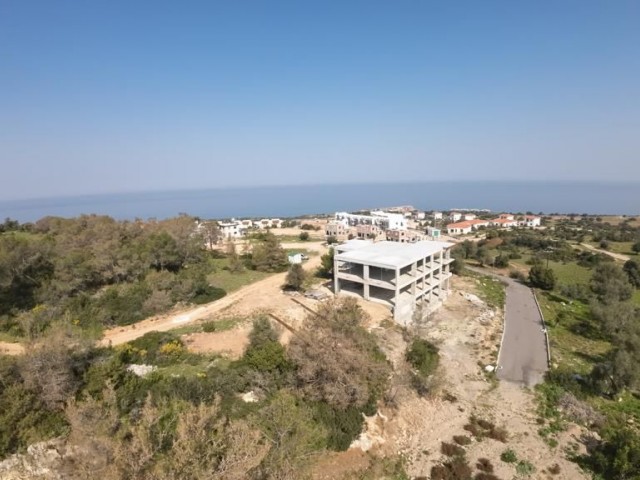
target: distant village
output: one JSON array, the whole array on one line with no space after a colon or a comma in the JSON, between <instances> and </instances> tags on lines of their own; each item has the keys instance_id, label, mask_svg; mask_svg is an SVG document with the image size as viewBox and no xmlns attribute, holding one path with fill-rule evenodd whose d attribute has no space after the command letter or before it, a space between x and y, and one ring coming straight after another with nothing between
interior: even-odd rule
<instances>
[{"instance_id":1,"label":"distant village","mask_svg":"<svg viewBox=\"0 0 640 480\"><path fill-rule=\"evenodd\" d=\"M326 240L332 243L354 239L381 240L404 243L413 243L423 240L438 240L445 234L454 238L470 234L489 227L506 229L519 228L536 228L541 226L541 217L537 215L504 213L496 215L484 210L453 210L448 212L430 211L419 211L410 206L388 208L384 210L361 211L352 213L346 212L336 212L333 217L321 219L309 219L307 223L315 228L324 230ZM289 226L288 221L277 218L265 219L256 220L232 220L218 222L221 237L225 239L241 238L253 231Z\"/></svg>"}]
</instances>

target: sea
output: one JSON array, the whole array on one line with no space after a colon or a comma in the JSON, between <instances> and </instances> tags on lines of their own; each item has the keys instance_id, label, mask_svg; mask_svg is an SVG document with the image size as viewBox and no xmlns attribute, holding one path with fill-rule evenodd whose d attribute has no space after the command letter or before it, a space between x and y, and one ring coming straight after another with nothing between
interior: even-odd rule
<instances>
[{"instance_id":1,"label":"sea","mask_svg":"<svg viewBox=\"0 0 640 480\"><path fill-rule=\"evenodd\" d=\"M496 212L517 212L612 215L640 215L640 183L504 182L421 182L415 183L313 185L225 188L86 195L50 198L41 198L0 201L0 219L9 218L23 222L32 222L46 216L74 217L83 214L103 214L124 220L157 218L162 219L184 213L206 219L273 217L288 217L409 205L421 210L484 209Z\"/></svg>"}]
</instances>

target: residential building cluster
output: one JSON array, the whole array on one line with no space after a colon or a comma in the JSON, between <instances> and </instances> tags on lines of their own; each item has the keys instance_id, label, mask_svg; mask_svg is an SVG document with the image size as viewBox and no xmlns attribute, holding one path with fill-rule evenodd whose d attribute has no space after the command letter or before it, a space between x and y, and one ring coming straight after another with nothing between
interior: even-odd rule
<instances>
[{"instance_id":1,"label":"residential building cluster","mask_svg":"<svg viewBox=\"0 0 640 480\"><path fill-rule=\"evenodd\" d=\"M276 218L272 219L250 220L240 220L232 219L229 221L221 221L217 222L221 238L227 239L244 237L249 230L261 230L273 228L282 228L283 220Z\"/></svg>"},{"instance_id":2,"label":"residential building cluster","mask_svg":"<svg viewBox=\"0 0 640 480\"><path fill-rule=\"evenodd\" d=\"M412 207L394 207L393 212L389 212L378 210L373 211L368 214L337 212L332 220L325 225L325 235L327 239L332 238L338 241L343 241L352 239L371 240L385 239L391 241L402 243L413 243L425 239L424 232L414 228L420 220L425 218L424 212L418 212Z\"/></svg>"},{"instance_id":3,"label":"residential building cluster","mask_svg":"<svg viewBox=\"0 0 640 480\"><path fill-rule=\"evenodd\" d=\"M541 226L541 217L532 215L516 216L512 214L500 214L497 218L486 220L478 219L473 215L463 215L453 211L448 217L454 222L448 224L446 227L448 235L462 235L470 233L483 227L511 228L522 227L534 228ZM465 219L459 222L463 218Z\"/></svg>"}]
</instances>

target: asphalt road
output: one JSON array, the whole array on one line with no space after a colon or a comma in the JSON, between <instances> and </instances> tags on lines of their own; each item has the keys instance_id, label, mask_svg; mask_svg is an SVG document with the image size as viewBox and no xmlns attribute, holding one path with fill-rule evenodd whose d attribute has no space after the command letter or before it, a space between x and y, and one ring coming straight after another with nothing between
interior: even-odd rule
<instances>
[{"instance_id":1,"label":"asphalt road","mask_svg":"<svg viewBox=\"0 0 640 480\"><path fill-rule=\"evenodd\" d=\"M530 288L504 276L495 275L479 269L474 271L495 276L507 284L506 295L505 323L503 341L499 354L497 375L499 379L531 386L542 382L544 374L548 369L546 340L544 334L542 320L532 292Z\"/></svg>"}]
</instances>

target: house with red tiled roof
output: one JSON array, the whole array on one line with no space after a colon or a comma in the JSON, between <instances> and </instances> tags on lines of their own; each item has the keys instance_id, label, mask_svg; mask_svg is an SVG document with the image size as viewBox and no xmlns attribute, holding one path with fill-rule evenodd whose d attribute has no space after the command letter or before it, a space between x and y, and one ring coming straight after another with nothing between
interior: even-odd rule
<instances>
[{"instance_id":1,"label":"house with red tiled roof","mask_svg":"<svg viewBox=\"0 0 640 480\"><path fill-rule=\"evenodd\" d=\"M447 228L447 233L451 235L458 235L470 233L474 230L476 230L481 227L489 226L489 222L485 220L473 219L475 220L468 220L460 222L448 224L446 228Z\"/></svg>"}]
</instances>

